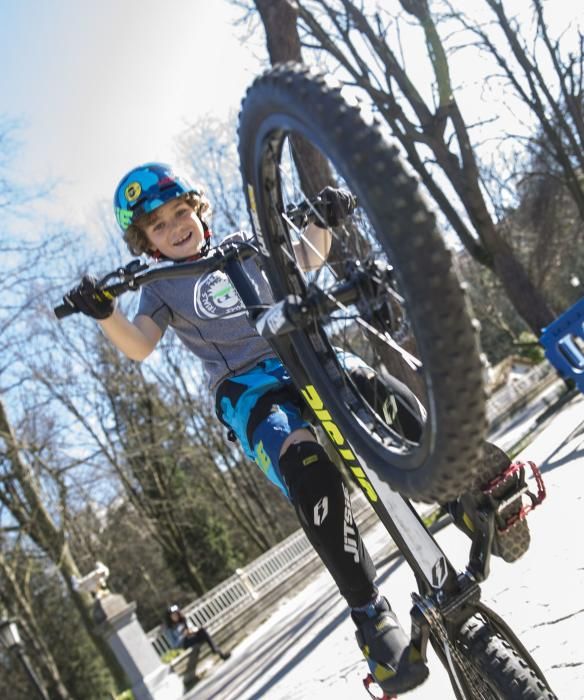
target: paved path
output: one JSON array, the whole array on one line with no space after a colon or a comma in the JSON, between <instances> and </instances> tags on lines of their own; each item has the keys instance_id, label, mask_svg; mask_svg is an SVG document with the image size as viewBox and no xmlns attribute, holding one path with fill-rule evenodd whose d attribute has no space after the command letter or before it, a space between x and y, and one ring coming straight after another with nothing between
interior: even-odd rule
<instances>
[{"instance_id":1,"label":"paved path","mask_svg":"<svg viewBox=\"0 0 584 700\"><path fill-rule=\"evenodd\" d=\"M513 566L494 559L490 578L483 586L483 600L506 619L538 662L560 700L584 700L584 547L580 525L584 508L584 397L578 396L565 406L521 455L522 459L531 459L542 467L548 494L546 502L530 516L532 543L530 551ZM329 575L325 572L317 577L297 595L284 600L271 617L233 650L233 656L228 662L216 666L186 697L193 700L302 700L351 700L368 697L361 684L367 668L355 643L353 625ZM379 583L403 622L408 623L413 576L400 557L387 562L384 531L378 526L366 534L365 540L378 565ZM416 700L449 700L453 694L444 670L431 652L431 677L423 686L404 696ZM463 567L469 541L452 525L438 533L438 540L454 563Z\"/></svg>"}]
</instances>

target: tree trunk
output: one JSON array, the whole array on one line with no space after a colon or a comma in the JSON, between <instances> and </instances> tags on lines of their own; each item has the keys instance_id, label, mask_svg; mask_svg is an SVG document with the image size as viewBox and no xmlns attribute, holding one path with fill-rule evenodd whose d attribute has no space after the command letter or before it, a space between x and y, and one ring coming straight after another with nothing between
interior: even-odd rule
<instances>
[{"instance_id":1,"label":"tree trunk","mask_svg":"<svg viewBox=\"0 0 584 700\"><path fill-rule=\"evenodd\" d=\"M555 313L537 287L536 288L528 277L525 269L519 262L508 244L500 238L500 242L493 251L495 273L501 282L509 299L518 313L528 325L537 339L544 328L550 324L555 318Z\"/></svg>"},{"instance_id":2,"label":"tree trunk","mask_svg":"<svg viewBox=\"0 0 584 700\"><path fill-rule=\"evenodd\" d=\"M15 600L20 620L27 632L27 636L34 650L32 657L40 672L41 677L50 689L51 697L55 700L74 700L62 680L54 658L44 641L42 631L36 621L35 615L30 602L18 581L14 571L0 552L0 568L5 588L2 592L4 598L11 602Z\"/></svg>"},{"instance_id":3,"label":"tree trunk","mask_svg":"<svg viewBox=\"0 0 584 700\"><path fill-rule=\"evenodd\" d=\"M23 458L18 440L8 419L3 402L0 400L0 435L6 446L6 455L12 471L11 479L18 483L18 488L8 489L3 501L20 526L59 569L65 580L81 616L86 629L113 678L119 693L128 686L123 670L106 642L96 632L91 613L91 602L88 596L83 596L73 589L72 576L79 578L79 570L73 559L65 539L65 535L54 522L45 506L33 471Z\"/></svg>"},{"instance_id":4,"label":"tree trunk","mask_svg":"<svg viewBox=\"0 0 584 700\"><path fill-rule=\"evenodd\" d=\"M272 64L291 60L302 62L301 44L297 26L298 12L296 5L288 0L254 0L265 29L268 52ZM294 158L304 194L311 197L327 185L339 185L335 181L327 159L314 147L303 138L296 136L292 138L294 148ZM385 346L380 354L388 371L407 385L424 404L426 396L424 381L403 359L400 354ZM334 237L328 259L330 266L334 269L338 254L338 240ZM413 341L404 345L405 349L413 352Z\"/></svg>"},{"instance_id":5,"label":"tree trunk","mask_svg":"<svg viewBox=\"0 0 584 700\"><path fill-rule=\"evenodd\" d=\"M292 61L302 62L300 39L297 30L298 10L290 0L254 0L265 28L268 52L271 64L274 65L281 62Z\"/></svg>"}]
</instances>

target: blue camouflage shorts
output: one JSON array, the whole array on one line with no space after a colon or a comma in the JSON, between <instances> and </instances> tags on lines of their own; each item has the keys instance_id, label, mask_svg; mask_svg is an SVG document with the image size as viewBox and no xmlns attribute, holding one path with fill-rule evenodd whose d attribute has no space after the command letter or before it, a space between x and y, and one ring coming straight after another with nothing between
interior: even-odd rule
<instances>
[{"instance_id":1,"label":"blue camouflage shorts","mask_svg":"<svg viewBox=\"0 0 584 700\"><path fill-rule=\"evenodd\" d=\"M283 443L290 434L300 428L313 428L302 416L304 402L285 368L278 358L271 358L261 362L246 372L224 380L216 390L216 411L219 418L235 435L247 456L256 462L270 480L289 498L289 493L280 473L279 458ZM374 372L362 359L351 353L335 348L338 360L349 374L362 370ZM405 397L410 396L409 402L414 406L419 403L410 390L392 377L389 386L395 393Z\"/></svg>"},{"instance_id":2,"label":"blue camouflage shorts","mask_svg":"<svg viewBox=\"0 0 584 700\"><path fill-rule=\"evenodd\" d=\"M218 387L216 393L216 411L220 420L233 431L247 456L256 462L269 479L289 498L289 493L280 473L279 458L283 443L290 434L301 427L311 429L310 425L302 416L303 402L287 371L278 358L270 358L259 363L251 369L241 374L224 380Z\"/></svg>"}]
</instances>

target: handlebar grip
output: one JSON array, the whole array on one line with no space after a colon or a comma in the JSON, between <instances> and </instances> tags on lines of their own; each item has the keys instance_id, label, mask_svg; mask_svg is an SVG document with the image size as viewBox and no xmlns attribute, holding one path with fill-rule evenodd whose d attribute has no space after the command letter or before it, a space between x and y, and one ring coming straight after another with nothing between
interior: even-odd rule
<instances>
[{"instance_id":1,"label":"handlebar grip","mask_svg":"<svg viewBox=\"0 0 584 700\"><path fill-rule=\"evenodd\" d=\"M102 288L102 291L106 291L113 297L117 297L132 288L129 281L123 281L125 282L116 283ZM80 312L79 309L66 303L63 303L53 309L58 320Z\"/></svg>"},{"instance_id":2,"label":"handlebar grip","mask_svg":"<svg viewBox=\"0 0 584 700\"><path fill-rule=\"evenodd\" d=\"M56 317L60 320L66 317L74 314L79 313L79 309L68 304L62 304L53 308Z\"/></svg>"}]
</instances>

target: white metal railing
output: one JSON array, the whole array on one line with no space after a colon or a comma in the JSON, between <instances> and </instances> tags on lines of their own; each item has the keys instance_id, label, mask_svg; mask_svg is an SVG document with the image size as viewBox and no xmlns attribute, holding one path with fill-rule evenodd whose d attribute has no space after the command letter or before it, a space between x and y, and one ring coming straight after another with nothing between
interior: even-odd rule
<instances>
[{"instance_id":1,"label":"white metal railing","mask_svg":"<svg viewBox=\"0 0 584 700\"><path fill-rule=\"evenodd\" d=\"M539 385L557 375L553 367L546 361L543 361L524 375L493 394L487 402L487 419L489 423L499 416L504 414L519 400L529 394Z\"/></svg>"},{"instance_id":2,"label":"white metal railing","mask_svg":"<svg viewBox=\"0 0 584 700\"><path fill-rule=\"evenodd\" d=\"M198 627L204 626L213 631L227 624L245 608L289 577L291 573L318 557L302 530L298 530L267 552L209 591L184 610L185 617ZM487 416L489 422L508 411L518 400L535 390L537 386L548 382L554 370L549 363L543 362L522 377L495 393L487 403ZM155 649L160 656L171 647L164 633L164 628L160 626L147 633ZM362 493L358 491L352 495L353 508L356 516L363 510L366 500Z\"/></svg>"},{"instance_id":3,"label":"white metal railing","mask_svg":"<svg viewBox=\"0 0 584 700\"><path fill-rule=\"evenodd\" d=\"M204 626L212 630L215 623L227 624L244 607L252 603L262 594L275 587L294 570L316 555L303 531L299 530L262 555L208 592L183 611L188 620L198 627ZM148 633L155 650L161 655L171 647L161 625Z\"/></svg>"}]
</instances>

